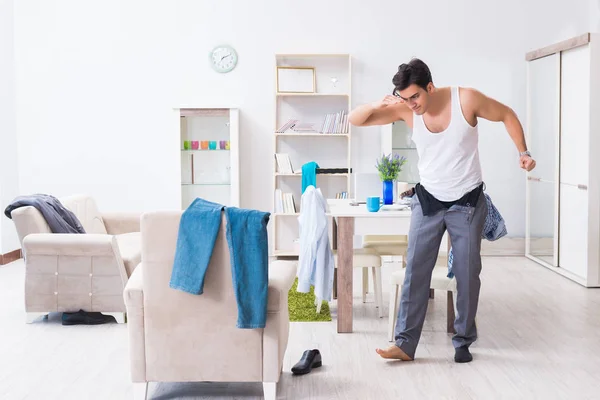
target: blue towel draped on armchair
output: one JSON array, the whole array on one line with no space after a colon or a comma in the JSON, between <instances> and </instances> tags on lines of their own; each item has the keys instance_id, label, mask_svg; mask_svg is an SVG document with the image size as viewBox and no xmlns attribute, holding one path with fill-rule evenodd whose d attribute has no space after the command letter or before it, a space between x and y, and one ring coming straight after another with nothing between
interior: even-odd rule
<instances>
[{"instance_id":1,"label":"blue towel draped on armchair","mask_svg":"<svg viewBox=\"0 0 600 400\"><path fill-rule=\"evenodd\" d=\"M180 222L174 262L170 283L171 288L194 294L202 294L205 274L208 267L221 222L221 211L225 206L198 198L183 212Z\"/></svg>"},{"instance_id":2,"label":"blue towel draped on armchair","mask_svg":"<svg viewBox=\"0 0 600 400\"><path fill-rule=\"evenodd\" d=\"M267 229L270 213L233 207L228 207L198 198L183 213L180 223L174 262L170 283L171 288L198 295L203 293L204 280L221 223L221 213L224 208L227 224L226 234L230 253L233 285L238 307L238 316L237 327L245 329L264 328L266 323L268 280L268 240Z\"/></svg>"},{"instance_id":3,"label":"blue towel draped on armchair","mask_svg":"<svg viewBox=\"0 0 600 400\"><path fill-rule=\"evenodd\" d=\"M227 237L230 253L233 281L238 307L238 320L237 327L242 328L264 328L266 323L268 282L268 241L267 226L270 214L265 212L235 208L226 208L227 226Z\"/></svg>"}]
</instances>

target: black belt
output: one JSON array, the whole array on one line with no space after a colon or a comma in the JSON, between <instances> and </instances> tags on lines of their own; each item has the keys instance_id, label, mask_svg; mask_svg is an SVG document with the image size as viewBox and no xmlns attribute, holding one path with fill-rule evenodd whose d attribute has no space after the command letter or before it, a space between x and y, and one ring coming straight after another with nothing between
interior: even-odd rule
<instances>
[{"instance_id":1,"label":"black belt","mask_svg":"<svg viewBox=\"0 0 600 400\"><path fill-rule=\"evenodd\" d=\"M475 207L480 196L483 191L484 184L482 183L478 186L458 199L453 201L441 201L436 198L430 193L419 183L415 186L415 190L422 208L423 215L430 215L444 209L449 209L451 206L456 205Z\"/></svg>"}]
</instances>

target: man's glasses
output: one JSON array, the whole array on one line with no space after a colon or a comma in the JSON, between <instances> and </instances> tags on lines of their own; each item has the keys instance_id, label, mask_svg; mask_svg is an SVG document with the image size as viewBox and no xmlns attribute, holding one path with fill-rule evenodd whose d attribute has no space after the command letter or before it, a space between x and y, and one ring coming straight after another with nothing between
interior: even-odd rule
<instances>
[{"instance_id":1,"label":"man's glasses","mask_svg":"<svg viewBox=\"0 0 600 400\"><path fill-rule=\"evenodd\" d=\"M412 103L416 101L419 96L419 94L418 93L414 95L407 99L403 98L400 94L398 90L395 88L394 87L392 94L394 96L398 98L399 98L406 103Z\"/></svg>"}]
</instances>

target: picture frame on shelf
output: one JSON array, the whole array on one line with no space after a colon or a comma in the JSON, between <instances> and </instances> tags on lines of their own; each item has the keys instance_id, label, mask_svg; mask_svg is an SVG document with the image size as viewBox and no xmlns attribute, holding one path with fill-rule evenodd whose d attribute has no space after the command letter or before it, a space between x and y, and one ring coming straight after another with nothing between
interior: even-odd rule
<instances>
[{"instance_id":1,"label":"picture frame on shelf","mask_svg":"<svg viewBox=\"0 0 600 400\"><path fill-rule=\"evenodd\" d=\"M314 67L300 67L278 66L276 75L277 79L277 93L316 93L316 76Z\"/></svg>"}]
</instances>

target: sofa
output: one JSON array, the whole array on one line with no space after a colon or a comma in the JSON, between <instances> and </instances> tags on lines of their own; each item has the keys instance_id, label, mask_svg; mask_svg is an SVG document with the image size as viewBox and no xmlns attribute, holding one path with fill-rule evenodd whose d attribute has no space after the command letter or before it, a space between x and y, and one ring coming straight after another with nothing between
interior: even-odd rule
<instances>
[{"instance_id":1,"label":"sofa","mask_svg":"<svg viewBox=\"0 0 600 400\"><path fill-rule=\"evenodd\" d=\"M25 309L28 323L51 312L74 312L81 310L115 315L117 322L125 322L126 308L123 299L123 291L131 275L141 260L140 213L101 213L92 197L85 195L75 195L70 197L59 198L60 202L77 216L85 230L86 234L66 234L52 233L42 214L35 208L31 206L20 207L12 211L11 216L15 226L21 246L25 263Z\"/></svg>"},{"instance_id":2,"label":"sofa","mask_svg":"<svg viewBox=\"0 0 600 400\"><path fill-rule=\"evenodd\" d=\"M141 219L142 249L142 261L130 277L124 292L125 303L127 308L131 375L136 398L146 399L149 382L262 382L266 400L274 400L288 341L289 324L288 293L296 276L297 261L272 261L269 266L267 317L265 329L241 329L236 327L238 312L232 277L229 250L225 232L227 223L223 217L205 278L202 295L192 294L170 288L169 284L173 267L179 227L182 211L158 211L144 214Z\"/></svg>"}]
</instances>

